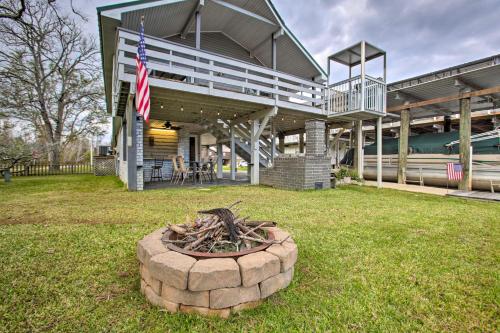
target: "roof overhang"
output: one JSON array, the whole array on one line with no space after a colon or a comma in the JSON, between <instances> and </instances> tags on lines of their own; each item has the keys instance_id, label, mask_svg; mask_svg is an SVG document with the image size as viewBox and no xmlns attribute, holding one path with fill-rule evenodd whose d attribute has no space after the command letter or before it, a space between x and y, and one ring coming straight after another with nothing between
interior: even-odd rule
<instances>
[{"instance_id":1,"label":"roof overhang","mask_svg":"<svg viewBox=\"0 0 500 333\"><path fill-rule=\"evenodd\" d=\"M389 111L392 108L399 107L407 103L415 104L415 103L453 96L465 91L477 91L500 86L500 55L495 55L490 57L485 58L425 74L388 84L387 87L387 106ZM449 115L459 113L459 105L458 100L454 99L440 103L435 103L410 110L413 118L422 118L443 115ZM472 97L472 112L477 111L493 109L500 107L500 94L494 93L492 94Z\"/></svg>"},{"instance_id":2,"label":"roof overhang","mask_svg":"<svg viewBox=\"0 0 500 333\"><path fill-rule=\"evenodd\" d=\"M256 57L263 65L271 67L271 40L275 37L277 44L278 70L323 83L326 79L326 74L284 23L270 0L259 0L247 1L243 6L241 1L228 0L142 0L109 5L97 8L101 46L102 62L108 108L110 113L111 88L113 60L115 50L116 28L121 27L137 31L141 16L145 15L145 34L162 38L194 32L194 25L192 21L193 12L202 2L203 10L201 23L201 32L220 32L227 36L248 51L250 55Z\"/></svg>"},{"instance_id":3,"label":"roof overhang","mask_svg":"<svg viewBox=\"0 0 500 333\"><path fill-rule=\"evenodd\" d=\"M361 62L361 51L363 40L347 48L329 56L328 60L334 61L347 66L353 67L359 65ZM386 54L386 52L379 48L365 41L365 56L367 61L377 58Z\"/></svg>"}]
</instances>

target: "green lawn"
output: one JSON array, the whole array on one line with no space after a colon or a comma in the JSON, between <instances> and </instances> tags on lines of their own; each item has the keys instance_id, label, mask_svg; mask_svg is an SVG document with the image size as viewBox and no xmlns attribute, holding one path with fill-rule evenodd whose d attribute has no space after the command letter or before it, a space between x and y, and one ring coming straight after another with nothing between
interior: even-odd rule
<instances>
[{"instance_id":1,"label":"green lawn","mask_svg":"<svg viewBox=\"0 0 500 333\"><path fill-rule=\"evenodd\" d=\"M0 183L0 331L12 332L37 331L221 332L350 331L374 332L433 331L494 332L500 329L500 204L354 186L331 190L297 192L250 186L201 189L176 189L128 193L114 177L74 176L53 176L32 178L15 178L11 184ZM227 320L180 314L171 315L149 305L139 292L138 263L135 256L136 240L168 222L181 222L196 210L229 204L240 199L243 213L258 219L273 219L292 234L299 248L299 256L292 284L285 290L274 295L259 308L239 314Z\"/></svg>"}]
</instances>

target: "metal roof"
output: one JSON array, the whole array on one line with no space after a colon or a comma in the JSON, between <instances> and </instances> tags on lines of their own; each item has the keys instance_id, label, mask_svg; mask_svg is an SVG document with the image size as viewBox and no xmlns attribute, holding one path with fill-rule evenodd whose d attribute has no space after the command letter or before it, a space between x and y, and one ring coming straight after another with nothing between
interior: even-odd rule
<instances>
[{"instance_id":1,"label":"metal roof","mask_svg":"<svg viewBox=\"0 0 500 333\"><path fill-rule=\"evenodd\" d=\"M406 101L415 102L455 95L459 93L461 89L479 90L494 87L500 85L500 55L495 55L490 57L485 58L425 74L388 84L387 89L387 108L403 105ZM438 115L448 115L458 113L458 101L451 101L453 102L442 103L411 110L412 118L420 118ZM476 97L472 99L472 111L493 109L500 107L500 97L497 93L489 96Z\"/></svg>"},{"instance_id":2,"label":"metal roof","mask_svg":"<svg viewBox=\"0 0 500 333\"><path fill-rule=\"evenodd\" d=\"M363 41L361 41L347 48L329 56L328 59L351 67L360 64L361 60L361 49ZM365 41L365 51L366 61L382 56L386 54L386 52L375 46Z\"/></svg>"}]
</instances>

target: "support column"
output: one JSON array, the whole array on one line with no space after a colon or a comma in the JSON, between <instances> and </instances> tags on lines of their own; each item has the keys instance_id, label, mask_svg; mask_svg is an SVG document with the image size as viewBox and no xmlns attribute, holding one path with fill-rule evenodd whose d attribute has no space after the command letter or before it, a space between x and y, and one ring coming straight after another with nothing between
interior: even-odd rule
<instances>
[{"instance_id":1,"label":"support column","mask_svg":"<svg viewBox=\"0 0 500 333\"><path fill-rule=\"evenodd\" d=\"M276 148L276 135L274 123L274 118L271 124L271 135L270 139L271 147L271 162L273 166L274 164L274 160L277 155Z\"/></svg>"},{"instance_id":2,"label":"support column","mask_svg":"<svg viewBox=\"0 0 500 333\"><path fill-rule=\"evenodd\" d=\"M407 166L408 145L409 129L410 118L409 115L410 109L406 109L401 111L400 118L400 129L399 138L398 161L398 183L404 183L404 171L406 170Z\"/></svg>"},{"instance_id":3,"label":"support column","mask_svg":"<svg viewBox=\"0 0 500 333\"><path fill-rule=\"evenodd\" d=\"M222 179L223 177L223 147L221 143L217 143L217 172L216 176L218 179Z\"/></svg>"},{"instance_id":4,"label":"support column","mask_svg":"<svg viewBox=\"0 0 500 333\"><path fill-rule=\"evenodd\" d=\"M357 122L356 120L356 132L354 152L354 158L353 163L354 167L357 172L359 177L363 179L363 141L362 120L358 120Z\"/></svg>"},{"instance_id":5,"label":"support column","mask_svg":"<svg viewBox=\"0 0 500 333\"><path fill-rule=\"evenodd\" d=\"M259 184L259 171L260 153L259 155L260 147L260 143L258 134L259 130L259 120L256 119L251 121L251 165L250 182L255 185Z\"/></svg>"},{"instance_id":6,"label":"support column","mask_svg":"<svg viewBox=\"0 0 500 333\"><path fill-rule=\"evenodd\" d=\"M137 177L138 173L137 164L137 125L136 108L132 96L129 98L126 117L127 117L127 135L126 144L127 154L127 189L131 191L138 191L137 182ZM141 172L142 170L142 164L141 166Z\"/></svg>"},{"instance_id":7,"label":"support column","mask_svg":"<svg viewBox=\"0 0 500 333\"><path fill-rule=\"evenodd\" d=\"M198 49L202 48L201 47L201 14L198 10L195 15L195 47Z\"/></svg>"},{"instance_id":8,"label":"support column","mask_svg":"<svg viewBox=\"0 0 500 333\"><path fill-rule=\"evenodd\" d=\"M285 138L284 134L280 133L278 134L279 142L279 150L283 155L285 152L285 141L284 143Z\"/></svg>"},{"instance_id":9,"label":"support column","mask_svg":"<svg viewBox=\"0 0 500 333\"><path fill-rule=\"evenodd\" d=\"M230 132L230 141L231 159L231 163L230 179L232 180L236 180L236 151L235 144L234 127L231 127Z\"/></svg>"},{"instance_id":10,"label":"support column","mask_svg":"<svg viewBox=\"0 0 500 333\"><path fill-rule=\"evenodd\" d=\"M377 186L378 188L382 188L382 137L382 117L378 117L377 120L376 132L377 148Z\"/></svg>"},{"instance_id":11,"label":"support column","mask_svg":"<svg viewBox=\"0 0 500 333\"><path fill-rule=\"evenodd\" d=\"M447 133L447 132L451 132L451 116L447 115L444 117L443 131Z\"/></svg>"},{"instance_id":12,"label":"support column","mask_svg":"<svg viewBox=\"0 0 500 333\"><path fill-rule=\"evenodd\" d=\"M299 134L299 153L304 153L304 133L300 133L302 134Z\"/></svg>"},{"instance_id":13,"label":"support column","mask_svg":"<svg viewBox=\"0 0 500 333\"><path fill-rule=\"evenodd\" d=\"M459 147L459 153L460 163L462 164L463 172L463 178L459 185L460 190L470 191L472 189L471 182L472 184L471 169L471 132L471 102L470 98L464 98L459 100L460 110L460 119L459 140L460 138Z\"/></svg>"}]
</instances>

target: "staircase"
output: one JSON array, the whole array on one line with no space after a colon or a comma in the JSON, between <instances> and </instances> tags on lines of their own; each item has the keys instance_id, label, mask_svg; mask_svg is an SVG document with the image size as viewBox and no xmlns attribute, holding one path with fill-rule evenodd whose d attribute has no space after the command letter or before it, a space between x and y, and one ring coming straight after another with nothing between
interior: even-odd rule
<instances>
[{"instance_id":1,"label":"staircase","mask_svg":"<svg viewBox=\"0 0 500 333\"><path fill-rule=\"evenodd\" d=\"M250 129L248 125L243 123L234 125L235 146L236 154L249 163L251 163L251 148L250 144L251 140ZM217 139L217 143L222 143L230 148L230 125L222 120L218 120L216 121L208 119L204 119L199 123L203 126ZM264 133L270 133L270 129L266 128L260 138L260 158L259 163L261 167L270 167L272 162L271 155L271 151L272 147L271 140L264 135Z\"/></svg>"}]
</instances>

